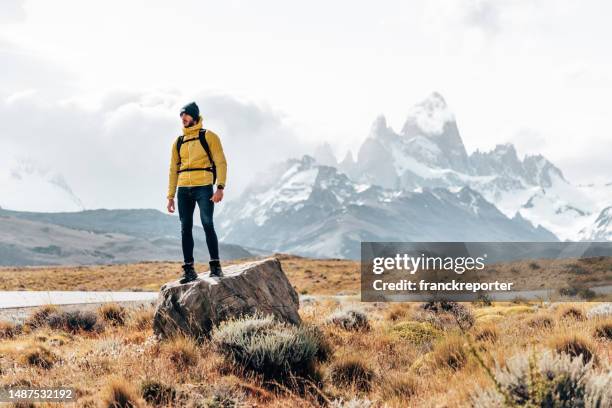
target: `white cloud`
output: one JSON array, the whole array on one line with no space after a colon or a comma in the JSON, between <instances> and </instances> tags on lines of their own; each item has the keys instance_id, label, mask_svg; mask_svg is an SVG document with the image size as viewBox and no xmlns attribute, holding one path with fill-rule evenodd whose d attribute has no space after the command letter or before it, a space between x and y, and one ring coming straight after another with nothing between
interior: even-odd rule
<instances>
[{"instance_id":1,"label":"white cloud","mask_svg":"<svg viewBox=\"0 0 612 408\"><path fill-rule=\"evenodd\" d=\"M137 0L129 1L30 0L0 3L0 13L10 17L10 24L0 24L0 102L0 144L18 150L24 149L63 168L62 173L88 206L154 206L165 181L170 140L179 132L175 109L190 99L200 101L207 123L223 137L232 165L227 186L241 187L263 157L269 159L308 152L309 146L322 142L354 149L365 137L372 121L382 111L394 128L400 129L409 108L433 90L439 90L453 109L468 150L481 149L516 139L524 152L540 149L572 179L589 179L589 175L574 164L597 156L607 147L604 136L612 132L607 106L612 84L609 75L612 65L608 50L610 2L599 1L541 0L439 0L371 2L352 1L292 3L275 0L260 2L238 2ZM592 171L611 173L611 165L593 159L603 167ZM133 155L145 139L144 159Z\"/></svg>"},{"instance_id":2,"label":"white cloud","mask_svg":"<svg viewBox=\"0 0 612 408\"><path fill-rule=\"evenodd\" d=\"M0 4L0 23L14 22L23 20L27 16L24 8L24 0L3 0Z\"/></svg>"},{"instance_id":3,"label":"white cloud","mask_svg":"<svg viewBox=\"0 0 612 408\"><path fill-rule=\"evenodd\" d=\"M180 133L179 107L190 99L171 94L165 95L160 93L156 95L107 95L98 109L87 109L75 104L42 104L32 98L16 98L0 105L0 117L2 140L3 161L22 156L62 174L77 196L81 198L87 208L123 208L144 207L163 208L168 180L168 169L172 142ZM274 111L224 95L211 95L203 93L195 97L200 104L206 125L220 135L229 162L227 197L238 194L259 167L268 165L273 161L300 154L304 146L290 129L285 127L281 116Z\"/></svg>"}]
</instances>

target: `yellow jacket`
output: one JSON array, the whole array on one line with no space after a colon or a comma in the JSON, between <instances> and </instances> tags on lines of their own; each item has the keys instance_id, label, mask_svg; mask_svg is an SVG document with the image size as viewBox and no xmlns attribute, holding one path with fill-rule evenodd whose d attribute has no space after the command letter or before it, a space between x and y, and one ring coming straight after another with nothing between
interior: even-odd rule
<instances>
[{"instance_id":1,"label":"yellow jacket","mask_svg":"<svg viewBox=\"0 0 612 408\"><path fill-rule=\"evenodd\" d=\"M202 127L202 117L201 114L196 125L187 128L183 128L184 139L180 149L180 170L192 168L202 168L211 166L208 156L199 141L193 142L186 142L193 139L198 139L200 130ZM209 171L187 171L178 173L179 167L179 156L176 148L177 140L175 139L172 146L169 174L169 184L167 198L172 200L175 196L177 186L197 186L213 184L213 174ZM212 131L207 129L205 133L206 140L208 143L213 160L216 166L217 178L217 185L226 185L227 163L219 137Z\"/></svg>"}]
</instances>

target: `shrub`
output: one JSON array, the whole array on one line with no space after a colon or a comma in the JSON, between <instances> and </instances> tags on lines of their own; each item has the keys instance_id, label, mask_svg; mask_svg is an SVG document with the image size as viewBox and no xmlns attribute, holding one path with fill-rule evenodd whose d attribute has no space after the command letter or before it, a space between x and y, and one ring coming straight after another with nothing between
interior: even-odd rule
<instances>
[{"instance_id":1,"label":"shrub","mask_svg":"<svg viewBox=\"0 0 612 408\"><path fill-rule=\"evenodd\" d=\"M127 317L127 313L124 307L116 303L108 303L103 305L98 308L98 315L105 321L113 325L117 326L124 325Z\"/></svg>"},{"instance_id":2,"label":"shrub","mask_svg":"<svg viewBox=\"0 0 612 408\"><path fill-rule=\"evenodd\" d=\"M546 351L538 356L530 357L524 354L517 355L509 359L503 369L497 367L494 376L497 387L477 391L472 397L473 406L479 408L505 406L557 407L599 407L608 406L612 399L612 375L608 373L602 375L593 371L591 363L585 364L583 360L566 354L562 355L550 351Z\"/></svg>"},{"instance_id":3,"label":"shrub","mask_svg":"<svg viewBox=\"0 0 612 408\"><path fill-rule=\"evenodd\" d=\"M448 313L453 316L459 326L465 329L472 327L475 321L475 319L470 309L459 303L451 301L430 301L422 304L422 308L433 313Z\"/></svg>"},{"instance_id":4,"label":"shrub","mask_svg":"<svg viewBox=\"0 0 612 408\"><path fill-rule=\"evenodd\" d=\"M34 311L31 315L29 315L25 322L25 325L33 329L41 327L47 324L47 320L50 314L59 312L59 308L54 305L46 305L40 307Z\"/></svg>"},{"instance_id":5,"label":"shrub","mask_svg":"<svg viewBox=\"0 0 612 408\"><path fill-rule=\"evenodd\" d=\"M587 300L591 300L597 296L596 292L588 288L580 286L573 285L561 288L558 291L561 296L574 297L578 297Z\"/></svg>"},{"instance_id":6,"label":"shrub","mask_svg":"<svg viewBox=\"0 0 612 408\"><path fill-rule=\"evenodd\" d=\"M577 320L581 321L586 319L584 312L580 309L574 306L567 306L560 308L559 313L559 314L562 319L568 319Z\"/></svg>"},{"instance_id":7,"label":"shrub","mask_svg":"<svg viewBox=\"0 0 612 408\"><path fill-rule=\"evenodd\" d=\"M151 380L147 380L141 384L140 391L141 389L141 394L145 401L156 406L168 406L173 402L176 396L176 392L174 388L159 381Z\"/></svg>"},{"instance_id":8,"label":"shrub","mask_svg":"<svg viewBox=\"0 0 612 408\"><path fill-rule=\"evenodd\" d=\"M441 337L441 332L429 323L425 322L419 322L407 321L394 325L391 330L400 337L414 344L419 345L431 343Z\"/></svg>"},{"instance_id":9,"label":"shrub","mask_svg":"<svg viewBox=\"0 0 612 408\"><path fill-rule=\"evenodd\" d=\"M56 355L45 347L40 345L31 345L22 352L20 356L20 360L22 364L31 366L38 367L45 369L49 369L57 362L58 358Z\"/></svg>"},{"instance_id":10,"label":"shrub","mask_svg":"<svg viewBox=\"0 0 612 408\"><path fill-rule=\"evenodd\" d=\"M295 326L282 322L276 321L272 315L264 317L258 316L241 318L226 321L213 330L212 341L216 349L231 363L237 366L262 374L264 378L285 381L288 374L306 377L313 377L316 373L315 364L322 353L322 344L320 332L312 327L306 326Z\"/></svg>"},{"instance_id":11,"label":"shrub","mask_svg":"<svg viewBox=\"0 0 612 408\"><path fill-rule=\"evenodd\" d=\"M0 321L0 340L6 339L10 339L22 332L21 331L21 328L22 329L20 325L15 325L14 323L6 321Z\"/></svg>"},{"instance_id":12,"label":"shrub","mask_svg":"<svg viewBox=\"0 0 612 408\"><path fill-rule=\"evenodd\" d=\"M352 387L361 391L369 391L371 388L371 383L375 376L374 372L369 366L365 358L355 355L344 356L333 362L329 370L329 376L331 380L337 388Z\"/></svg>"},{"instance_id":13,"label":"shrub","mask_svg":"<svg viewBox=\"0 0 612 408\"><path fill-rule=\"evenodd\" d=\"M566 270L571 273L577 275L583 275L588 274L587 270L581 266L577 264L570 264L566 266Z\"/></svg>"},{"instance_id":14,"label":"shrub","mask_svg":"<svg viewBox=\"0 0 612 408\"><path fill-rule=\"evenodd\" d=\"M367 316L363 311L351 309L347 309L345 310L338 310L328 317L327 322L329 324L333 324L346 330L367 330L370 328Z\"/></svg>"},{"instance_id":15,"label":"shrub","mask_svg":"<svg viewBox=\"0 0 612 408\"><path fill-rule=\"evenodd\" d=\"M585 363L589 362L595 358L595 347L590 339L578 334L562 334L555 337L550 341L550 345L559 353L565 353L573 357L581 357Z\"/></svg>"},{"instance_id":16,"label":"shrub","mask_svg":"<svg viewBox=\"0 0 612 408\"><path fill-rule=\"evenodd\" d=\"M212 394L208 399L205 406L208 408L236 408L244 406L245 395L243 393L237 392L237 390L230 386L226 384L219 384L213 389Z\"/></svg>"},{"instance_id":17,"label":"shrub","mask_svg":"<svg viewBox=\"0 0 612 408\"><path fill-rule=\"evenodd\" d=\"M553 318L545 314L541 314L530 317L526 322L527 326L536 329L546 329L550 328L554 326L555 322Z\"/></svg>"},{"instance_id":18,"label":"shrub","mask_svg":"<svg viewBox=\"0 0 612 408\"><path fill-rule=\"evenodd\" d=\"M102 389L101 394L99 399L102 407L107 408L134 408L141 407L142 404L137 392L129 383L126 379L114 377L107 382L106 386Z\"/></svg>"},{"instance_id":19,"label":"shrub","mask_svg":"<svg viewBox=\"0 0 612 408\"><path fill-rule=\"evenodd\" d=\"M83 311L78 310L74 311L65 311L55 312L48 315L46 321L47 324L50 328L64 330L73 333L81 331L93 332L94 331L100 331L104 328L98 321L96 314L90 311Z\"/></svg>"},{"instance_id":20,"label":"shrub","mask_svg":"<svg viewBox=\"0 0 612 408\"><path fill-rule=\"evenodd\" d=\"M608 303L603 303L590 309L587 313L587 317L590 319L612 316L612 303L610 302L606 302Z\"/></svg>"},{"instance_id":21,"label":"shrub","mask_svg":"<svg viewBox=\"0 0 612 408\"><path fill-rule=\"evenodd\" d=\"M492 305L492 298L488 293L484 292L479 292L476 298L472 303L474 305L478 307L487 307Z\"/></svg>"},{"instance_id":22,"label":"shrub","mask_svg":"<svg viewBox=\"0 0 612 408\"><path fill-rule=\"evenodd\" d=\"M445 367L450 368L453 370L459 370L467 363L468 355L462 337L455 335L451 335L444 338L441 342L437 343L432 352L432 359L434 364L438 367Z\"/></svg>"},{"instance_id":23,"label":"shrub","mask_svg":"<svg viewBox=\"0 0 612 408\"><path fill-rule=\"evenodd\" d=\"M529 264L529 268L533 270L536 270L541 268L541 266L536 262L530 262Z\"/></svg>"},{"instance_id":24,"label":"shrub","mask_svg":"<svg viewBox=\"0 0 612 408\"><path fill-rule=\"evenodd\" d=\"M612 321L605 321L597 324L595 328L593 333L594 337L602 338L603 339L608 340L612 340Z\"/></svg>"}]
</instances>

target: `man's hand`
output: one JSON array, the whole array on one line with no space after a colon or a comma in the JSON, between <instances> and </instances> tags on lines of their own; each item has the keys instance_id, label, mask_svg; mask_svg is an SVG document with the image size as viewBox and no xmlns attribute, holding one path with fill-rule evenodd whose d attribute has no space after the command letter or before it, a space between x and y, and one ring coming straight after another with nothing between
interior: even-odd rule
<instances>
[{"instance_id":1,"label":"man's hand","mask_svg":"<svg viewBox=\"0 0 612 408\"><path fill-rule=\"evenodd\" d=\"M175 206L174 199L169 199L168 198L167 209L169 213L174 213L175 211Z\"/></svg>"},{"instance_id":2,"label":"man's hand","mask_svg":"<svg viewBox=\"0 0 612 408\"><path fill-rule=\"evenodd\" d=\"M223 189L221 189L217 188L210 200L216 203L220 202L223 198Z\"/></svg>"}]
</instances>

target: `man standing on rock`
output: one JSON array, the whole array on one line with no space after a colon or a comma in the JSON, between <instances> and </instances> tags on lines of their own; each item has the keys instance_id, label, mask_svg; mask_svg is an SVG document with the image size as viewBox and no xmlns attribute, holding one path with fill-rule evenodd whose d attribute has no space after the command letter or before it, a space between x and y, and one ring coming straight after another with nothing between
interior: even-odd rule
<instances>
[{"instance_id":1,"label":"man standing on rock","mask_svg":"<svg viewBox=\"0 0 612 408\"><path fill-rule=\"evenodd\" d=\"M183 269L183 276L179 283L186 283L197 279L193 258L194 242L192 233L194 209L197 202L199 208L201 221L205 232L207 246L210 257L210 276L222 277L222 271L219 258L218 240L213 223L213 216L214 204L222 200L226 180L227 166L222 146L218 135L211 131L202 127L202 117L196 102L191 102L182 108L180 114L183 126L183 134L176 139L172 145L170 166L167 210L173 214L175 210L174 197L178 184L178 208L181 225L182 248L184 260ZM217 187L213 193L214 183Z\"/></svg>"}]
</instances>

